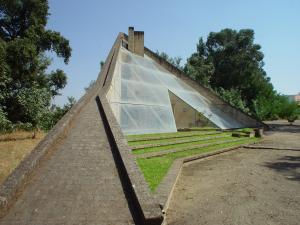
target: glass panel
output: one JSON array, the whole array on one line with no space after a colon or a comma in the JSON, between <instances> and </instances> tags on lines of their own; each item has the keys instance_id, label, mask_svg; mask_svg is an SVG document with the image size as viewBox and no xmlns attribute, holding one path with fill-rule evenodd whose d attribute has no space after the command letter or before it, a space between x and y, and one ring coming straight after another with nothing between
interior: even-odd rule
<instances>
[{"instance_id":1,"label":"glass panel","mask_svg":"<svg viewBox=\"0 0 300 225\"><path fill-rule=\"evenodd\" d=\"M172 132L176 131L176 127L169 96L168 90L169 90L193 108L210 120L220 128L237 128L243 126L230 115L222 111L215 105L191 87L172 74L168 72L149 57L142 57L131 53L122 47L119 54L110 89L107 94L107 99L111 104L114 114L119 122L124 133L129 134L135 134L159 132Z\"/></svg>"},{"instance_id":2,"label":"glass panel","mask_svg":"<svg viewBox=\"0 0 300 225\"><path fill-rule=\"evenodd\" d=\"M167 89L164 88L160 86L149 85L139 82L124 80L122 80L121 89L121 102L126 103L138 104L153 105L161 105L168 106L170 105L170 101L168 95Z\"/></svg>"},{"instance_id":3,"label":"glass panel","mask_svg":"<svg viewBox=\"0 0 300 225\"><path fill-rule=\"evenodd\" d=\"M174 123L174 120L172 112L168 107L155 106L135 105L125 104L121 104L121 114L120 124L122 129L124 133L129 134L151 133L172 132L176 132L176 127Z\"/></svg>"},{"instance_id":4,"label":"glass panel","mask_svg":"<svg viewBox=\"0 0 300 225\"><path fill-rule=\"evenodd\" d=\"M121 73L122 79L131 80L133 80L143 82L148 84L163 85L159 79L158 80L156 75L155 77L155 71L147 68L135 65L124 63L122 63L122 69Z\"/></svg>"}]
</instances>

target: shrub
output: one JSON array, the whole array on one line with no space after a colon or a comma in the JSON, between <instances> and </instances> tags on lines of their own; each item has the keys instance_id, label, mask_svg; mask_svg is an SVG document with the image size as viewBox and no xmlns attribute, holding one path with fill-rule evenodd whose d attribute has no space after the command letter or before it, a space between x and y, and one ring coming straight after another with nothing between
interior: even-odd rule
<instances>
[{"instance_id":1,"label":"shrub","mask_svg":"<svg viewBox=\"0 0 300 225\"><path fill-rule=\"evenodd\" d=\"M1 107L0 108L0 132L12 131L13 130L13 126L11 122L11 121L8 120L6 116L7 116L5 112L3 111Z\"/></svg>"},{"instance_id":2,"label":"shrub","mask_svg":"<svg viewBox=\"0 0 300 225\"><path fill-rule=\"evenodd\" d=\"M215 90L219 96L227 102L244 112L247 113L249 113L249 107L248 109L244 100L243 100L241 96L241 92L238 90L234 89L226 90L221 87Z\"/></svg>"}]
</instances>

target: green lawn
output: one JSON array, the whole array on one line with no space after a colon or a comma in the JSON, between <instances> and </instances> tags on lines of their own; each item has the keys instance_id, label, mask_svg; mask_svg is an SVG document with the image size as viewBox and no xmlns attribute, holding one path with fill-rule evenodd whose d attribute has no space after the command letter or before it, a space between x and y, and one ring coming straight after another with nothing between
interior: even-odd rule
<instances>
[{"instance_id":1,"label":"green lawn","mask_svg":"<svg viewBox=\"0 0 300 225\"><path fill-rule=\"evenodd\" d=\"M171 153L167 155L159 157L145 158L138 158L137 161L140 168L151 190L154 191L161 181L169 169L175 159L194 155L209 152L220 149L230 147L237 146L248 143L254 142L258 140L257 138L248 138L242 140L238 142L221 144L222 145L216 145L199 149L195 149L181 152Z\"/></svg>"},{"instance_id":2,"label":"green lawn","mask_svg":"<svg viewBox=\"0 0 300 225\"><path fill-rule=\"evenodd\" d=\"M218 132L212 133L205 131L184 131L184 132L157 134L133 135L127 136L128 144L131 146L136 146L150 144L170 143L170 145L155 147L156 146L138 149L133 151L134 156L140 155L136 160L151 190L154 191L162 180L175 160L177 159L218 150L225 148L237 146L258 141L258 138L240 137L233 137L230 135L236 131L231 132L227 131L222 133ZM195 146L195 149L180 151L166 154L166 155L148 158L144 158L143 154L153 152L159 152L169 150L191 147ZM181 141L182 140L192 142L174 144L171 142ZM201 145L203 144L212 144L209 146L198 148L197 145ZM219 137L214 139L205 140L206 136L208 138ZM219 142L232 141L233 142L223 143ZM153 140L144 140L148 138ZM247 131L251 131L251 129L247 129ZM159 141L158 138L162 138ZM194 140L198 138L200 140Z\"/></svg>"}]
</instances>

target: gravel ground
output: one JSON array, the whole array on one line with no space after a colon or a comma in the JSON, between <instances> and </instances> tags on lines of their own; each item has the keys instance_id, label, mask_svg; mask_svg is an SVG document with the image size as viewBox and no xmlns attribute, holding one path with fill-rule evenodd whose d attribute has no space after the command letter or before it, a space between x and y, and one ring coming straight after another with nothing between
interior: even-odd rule
<instances>
[{"instance_id":1,"label":"gravel ground","mask_svg":"<svg viewBox=\"0 0 300 225\"><path fill-rule=\"evenodd\" d=\"M244 149L240 149L231 152L186 164L184 166L178 182L175 187L167 213L166 218L166 223L170 225L175 225L182 224L187 225L191 224L198 225L204 224L219 225L237 225L246 224L265 225L269 224L276 225L300 225L300 151L280 150ZM286 124L276 124L272 132L268 132L264 142L259 145L272 146L277 146L291 148L300 148L300 125L290 126Z\"/></svg>"}]
</instances>

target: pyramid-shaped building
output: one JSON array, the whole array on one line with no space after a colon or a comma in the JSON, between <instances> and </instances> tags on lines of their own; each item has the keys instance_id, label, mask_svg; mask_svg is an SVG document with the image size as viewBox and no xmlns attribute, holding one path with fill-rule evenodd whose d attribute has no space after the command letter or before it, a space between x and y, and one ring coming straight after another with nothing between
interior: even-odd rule
<instances>
[{"instance_id":1,"label":"pyramid-shaped building","mask_svg":"<svg viewBox=\"0 0 300 225\"><path fill-rule=\"evenodd\" d=\"M260 122L250 117L222 100L210 90L201 86L190 79L181 71L161 58L156 54L150 50L144 47L144 33L139 31L134 31L133 27L129 27L129 35L123 35L118 46L114 53L115 60L114 69L111 73L110 83L107 89L106 97L109 103L114 115L120 126L123 133L128 134L158 133L175 132L180 128L197 127L205 126L208 124L224 129L262 126Z\"/></svg>"},{"instance_id":2,"label":"pyramid-shaped building","mask_svg":"<svg viewBox=\"0 0 300 225\"><path fill-rule=\"evenodd\" d=\"M211 125L224 129L247 127L264 127L263 123L254 119L228 104L211 91L190 79L181 71L144 46L144 32L136 32L133 28L129 28L129 36L120 33L111 49L95 84L86 93L52 129L46 136L9 176L0 186L0 224L10 225L19 224L46 224L68 224L76 222L76 224L113 224L117 225L130 224L161 224L163 220L161 206L149 191L149 187L139 169L124 134L134 134L175 132L180 128L195 127ZM159 199L166 200L171 189L165 188L165 193Z\"/></svg>"}]
</instances>

